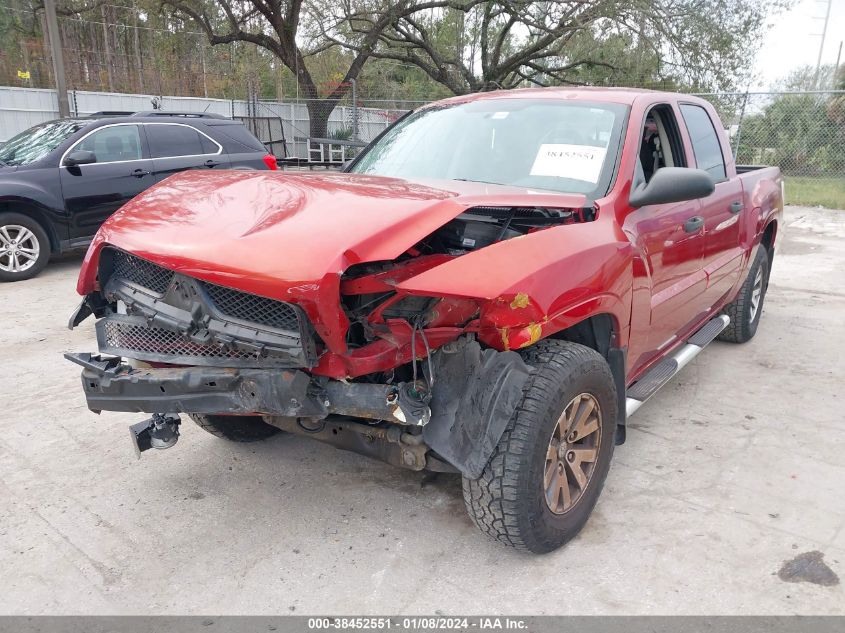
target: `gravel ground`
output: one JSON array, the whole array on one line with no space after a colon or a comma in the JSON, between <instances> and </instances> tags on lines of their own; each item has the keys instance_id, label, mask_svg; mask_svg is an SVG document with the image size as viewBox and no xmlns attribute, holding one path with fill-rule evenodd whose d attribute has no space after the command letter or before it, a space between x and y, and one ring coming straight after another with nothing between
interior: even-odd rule
<instances>
[{"instance_id":1,"label":"gravel ground","mask_svg":"<svg viewBox=\"0 0 845 633\"><path fill-rule=\"evenodd\" d=\"M541 557L522 554L487 541L465 516L458 478L445 475L433 480L303 439L281 435L261 444L232 445L187 423L178 447L135 460L126 427L141 416L87 411L79 383L79 368L61 359L62 351L94 351L92 320L71 333L64 326L78 299L74 289L80 256L54 263L37 279L0 288L5 317L0 338L0 377L6 414L0 425L0 612L23 614L376 613L669 614L845 614L845 591L837 579L845 574L845 344L843 276L845 269L845 212L789 208L785 241L777 255L758 337L744 347L715 342L631 419L628 443L619 448L603 495L584 532L563 550Z\"/></svg>"}]
</instances>

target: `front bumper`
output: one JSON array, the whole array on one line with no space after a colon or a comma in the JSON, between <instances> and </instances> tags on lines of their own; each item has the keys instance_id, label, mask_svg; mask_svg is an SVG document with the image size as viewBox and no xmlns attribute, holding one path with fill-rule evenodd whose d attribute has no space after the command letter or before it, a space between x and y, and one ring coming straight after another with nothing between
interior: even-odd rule
<instances>
[{"instance_id":1,"label":"front bumper","mask_svg":"<svg viewBox=\"0 0 845 633\"><path fill-rule=\"evenodd\" d=\"M422 426L428 422L430 414L427 404L416 396L417 391L402 383L394 385L363 383L347 383L313 377L300 370L201 367L135 368L125 364L117 357L105 357L84 353L67 353L65 358L83 367L82 384L89 409L96 412L109 411L148 413L178 413L263 415L296 418L325 418L331 414L387 421L401 425Z\"/></svg>"}]
</instances>

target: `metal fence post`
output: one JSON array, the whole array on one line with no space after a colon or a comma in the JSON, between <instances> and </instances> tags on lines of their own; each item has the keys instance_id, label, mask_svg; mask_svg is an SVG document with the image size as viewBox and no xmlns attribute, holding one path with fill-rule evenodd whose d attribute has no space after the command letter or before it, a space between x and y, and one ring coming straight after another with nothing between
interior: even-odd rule
<instances>
[{"instance_id":1,"label":"metal fence post","mask_svg":"<svg viewBox=\"0 0 845 633\"><path fill-rule=\"evenodd\" d=\"M352 99L352 140L358 140L358 121L357 98L357 83L356 79L351 79Z\"/></svg>"},{"instance_id":2,"label":"metal fence post","mask_svg":"<svg viewBox=\"0 0 845 633\"><path fill-rule=\"evenodd\" d=\"M736 137L736 141L735 146L733 152L735 162L736 161L740 145L743 121L748 100L749 94L746 90L743 99L743 103L741 108Z\"/></svg>"}]
</instances>

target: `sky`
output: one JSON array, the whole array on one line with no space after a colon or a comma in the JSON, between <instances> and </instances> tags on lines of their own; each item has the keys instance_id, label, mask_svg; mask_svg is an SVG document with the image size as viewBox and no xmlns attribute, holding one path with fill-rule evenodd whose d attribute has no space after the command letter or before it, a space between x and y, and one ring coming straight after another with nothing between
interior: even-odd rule
<instances>
[{"instance_id":1,"label":"sky","mask_svg":"<svg viewBox=\"0 0 845 633\"><path fill-rule=\"evenodd\" d=\"M767 89L774 82L788 75L790 71L803 65L816 66L827 4L826 0L796 0L794 7L788 11L772 16L771 27L759 52L756 60L757 80L751 84L750 89ZM845 0L830 0L831 4L829 20L821 64L835 64L840 41L845 40ZM843 45L842 61L839 63L845 63L845 45Z\"/></svg>"}]
</instances>

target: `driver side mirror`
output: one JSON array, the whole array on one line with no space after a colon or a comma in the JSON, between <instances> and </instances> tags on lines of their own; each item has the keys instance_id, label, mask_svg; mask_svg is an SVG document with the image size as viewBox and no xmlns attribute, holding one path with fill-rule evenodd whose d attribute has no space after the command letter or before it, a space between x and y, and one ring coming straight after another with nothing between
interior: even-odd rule
<instances>
[{"instance_id":1,"label":"driver side mirror","mask_svg":"<svg viewBox=\"0 0 845 633\"><path fill-rule=\"evenodd\" d=\"M96 155L92 151L82 150L74 150L67 155L63 163L64 166L72 167L80 165L96 163L97 161Z\"/></svg>"},{"instance_id":2,"label":"driver side mirror","mask_svg":"<svg viewBox=\"0 0 845 633\"><path fill-rule=\"evenodd\" d=\"M630 193L629 202L632 207L637 208L648 205L678 202L697 199L709 196L715 189L715 182L708 172L700 169L675 167L664 167L657 170L648 183L639 186Z\"/></svg>"}]
</instances>

